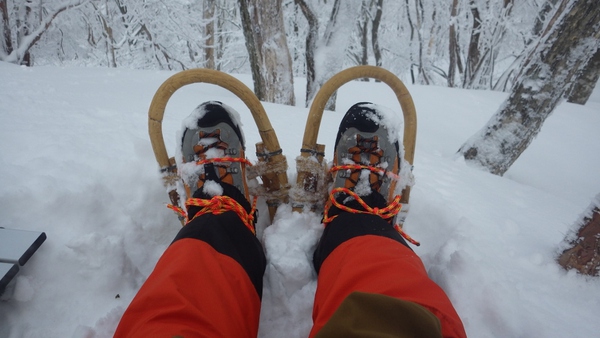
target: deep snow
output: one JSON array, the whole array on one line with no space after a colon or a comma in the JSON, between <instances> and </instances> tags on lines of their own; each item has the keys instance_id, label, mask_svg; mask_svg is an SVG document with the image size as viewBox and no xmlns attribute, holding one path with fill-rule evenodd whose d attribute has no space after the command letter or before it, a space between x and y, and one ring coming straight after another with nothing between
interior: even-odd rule
<instances>
[{"instance_id":1,"label":"deep snow","mask_svg":"<svg viewBox=\"0 0 600 338\"><path fill-rule=\"evenodd\" d=\"M94 68L22 67L0 62L0 227L45 231L49 238L18 275L13 296L0 302L0 337L111 337L120 316L180 226L174 214L163 205L169 201L160 181L147 133L147 110L154 92L172 72ZM561 241L600 189L598 173L600 166L600 90L585 107L562 102L545 124L539 136L503 178L470 167L454 154L462 143L484 125L506 97L505 93L408 85L418 111L418 128L414 175L416 180L405 230L423 244L414 250L422 257L431 277L448 292L471 337L595 337L600 333L600 280L564 271L553 261ZM311 325L312 299L317 282L309 259L321 230L320 215L292 213L289 206L282 206L270 227L266 216L259 219L259 233L270 261L266 274L260 337L306 337ZM205 84L187 86L173 96L166 111L162 129L171 156L174 152L177 133L184 118L202 101L220 100L236 109L241 115L251 160L256 161L253 150L259 136L251 116L241 101L222 88ZM382 83L349 82L339 91L337 112L325 112L318 142L327 144L327 160L331 160L335 131L344 111L357 101L370 101L401 112L392 92ZM295 181L294 157L298 156L308 108L264 104L290 166L290 183ZM303 79L296 79L297 98L303 98ZM238 75L240 79L252 88L249 75Z\"/></svg>"}]
</instances>

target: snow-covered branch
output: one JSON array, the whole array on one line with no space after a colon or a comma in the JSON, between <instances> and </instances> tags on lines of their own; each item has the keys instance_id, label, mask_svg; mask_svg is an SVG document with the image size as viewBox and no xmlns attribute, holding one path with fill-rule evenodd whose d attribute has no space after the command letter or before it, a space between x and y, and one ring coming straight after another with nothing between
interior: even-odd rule
<instances>
[{"instance_id":1,"label":"snow-covered branch","mask_svg":"<svg viewBox=\"0 0 600 338\"><path fill-rule=\"evenodd\" d=\"M48 29L57 16L68 9L74 8L90 1L91 0L68 0L56 5L51 9L40 10L40 13L48 12L40 21L35 29L29 31L29 33L23 36L22 35L14 45L17 47L10 51L4 50L0 54L0 59L4 61L15 63L21 63L24 57L32 47L39 41L41 37ZM24 18L25 24L29 24L29 29L31 29L33 23L30 18L26 17Z\"/></svg>"}]
</instances>

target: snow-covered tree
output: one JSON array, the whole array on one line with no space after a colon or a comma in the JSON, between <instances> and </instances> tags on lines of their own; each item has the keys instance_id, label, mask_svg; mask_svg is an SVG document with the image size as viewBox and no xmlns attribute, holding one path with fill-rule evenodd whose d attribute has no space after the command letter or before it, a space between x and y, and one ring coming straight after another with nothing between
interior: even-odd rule
<instances>
[{"instance_id":1,"label":"snow-covered tree","mask_svg":"<svg viewBox=\"0 0 600 338\"><path fill-rule=\"evenodd\" d=\"M415 83L504 90L511 87L517 77L518 66L525 57L526 42L535 41L544 32L543 25L560 6L553 0L492 1L488 0L455 0L451 1L419 0L390 1L374 0L281 0L285 36L288 43L294 76L307 77L308 104L321 83L343 68L364 63L380 65L404 79L412 75ZM197 67L212 68L234 73L251 73L250 56L245 47L239 0L188 0L172 1L150 0L84 0L83 4L58 15L29 52L38 64L70 64L149 69L183 69ZM29 11L35 18L52 14L57 5L75 0L40 1L36 0L0 0L0 16L11 19L2 21L2 44L12 50L17 42L17 21L14 9L32 7ZM263 24L258 31L263 33L267 28Z\"/></svg>"},{"instance_id":2,"label":"snow-covered tree","mask_svg":"<svg viewBox=\"0 0 600 338\"><path fill-rule=\"evenodd\" d=\"M459 152L468 162L476 164L497 175L503 175L517 159L539 132L544 122L561 100L573 81L599 47L600 41L600 12L596 0L568 0L567 10L558 20L547 36L539 41L524 62L525 66L518 81L513 87L510 95L497 112L486 125L460 148Z\"/></svg>"},{"instance_id":3,"label":"snow-covered tree","mask_svg":"<svg viewBox=\"0 0 600 338\"><path fill-rule=\"evenodd\" d=\"M0 47L0 61L5 61L18 64L32 65L30 50L40 39L47 30L58 15L67 10L80 5L89 0L66 0L58 2L35 2L30 0L20 1L0 0Z\"/></svg>"},{"instance_id":4,"label":"snow-covered tree","mask_svg":"<svg viewBox=\"0 0 600 338\"><path fill-rule=\"evenodd\" d=\"M349 46L349 52L356 65L370 65L369 52L372 50L374 64L380 67L382 63L381 54L381 48L379 44L379 26L380 28L383 9L383 0L363 0L361 7L362 7L358 17L355 38ZM370 80L367 77L366 81Z\"/></svg>"},{"instance_id":5,"label":"snow-covered tree","mask_svg":"<svg viewBox=\"0 0 600 338\"><path fill-rule=\"evenodd\" d=\"M290 105L295 105L292 62L287 43L283 21L282 0L239 0L241 18L254 84L254 92L260 100Z\"/></svg>"},{"instance_id":6,"label":"snow-covered tree","mask_svg":"<svg viewBox=\"0 0 600 338\"><path fill-rule=\"evenodd\" d=\"M351 40L351 37L361 5L361 0L349 0L345 1L335 0L333 6L329 20L322 36L319 39L319 22L317 18L319 11L309 0L297 0L296 2L300 7L308 23L308 31L306 41L306 60L307 76L306 105L309 106L318 91L325 82L334 75L343 69L343 62L347 47ZM326 109L334 110L336 95L334 94L326 105Z\"/></svg>"}]
</instances>

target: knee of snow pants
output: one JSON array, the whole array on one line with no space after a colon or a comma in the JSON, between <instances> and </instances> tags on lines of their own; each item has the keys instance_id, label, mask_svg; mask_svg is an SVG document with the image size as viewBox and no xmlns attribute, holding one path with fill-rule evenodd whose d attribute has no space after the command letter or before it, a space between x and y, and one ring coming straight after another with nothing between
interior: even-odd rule
<instances>
[{"instance_id":1,"label":"knee of snow pants","mask_svg":"<svg viewBox=\"0 0 600 338\"><path fill-rule=\"evenodd\" d=\"M437 324L425 310L432 314L440 321L442 337L466 337L462 322L444 291L429 278L421 260L405 243L401 238L392 233L393 229L391 225L377 216L343 213L327 226L314 256L315 267L318 271L318 281L313 312L314 325L310 336L315 337L323 329L323 337L336 337L327 333L333 331L323 328L329 325L341 325L334 320L348 316L333 315L337 310L355 313L356 318L368 318L373 316L397 323L390 326L380 325L360 326L370 322L354 320L352 324L362 337L385 337L386 332L395 332L393 336L408 337L423 337L418 334L401 336L399 326L405 316L415 316L423 326L431 326L434 333ZM391 313L387 312L383 313L386 308L395 310ZM357 298L359 304L367 304L363 306L351 306L357 303ZM381 299L375 295L388 296ZM349 332L347 337L353 336Z\"/></svg>"},{"instance_id":2,"label":"knee of snow pants","mask_svg":"<svg viewBox=\"0 0 600 338\"><path fill-rule=\"evenodd\" d=\"M262 291L262 278L267 264L262 247L259 241L243 224L232 211L219 215L207 214L197 218L181 229L173 242L159 260L155 268L125 311L114 337L257 337Z\"/></svg>"}]
</instances>

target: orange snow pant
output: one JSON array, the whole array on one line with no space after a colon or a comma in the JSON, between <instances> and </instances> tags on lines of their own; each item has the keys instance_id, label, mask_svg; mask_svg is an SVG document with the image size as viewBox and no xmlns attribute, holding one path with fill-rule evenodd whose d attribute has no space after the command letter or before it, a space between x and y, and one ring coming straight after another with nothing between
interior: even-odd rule
<instances>
[{"instance_id":1,"label":"orange snow pant","mask_svg":"<svg viewBox=\"0 0 600 338\"><path fill-rule=\"evenodd\" d=\"M327 227L315 253L314 262L319 275L313 313L314 325L309 337L462 337L466 337L461 321L444 291L429 278L420 259L395 233L389 231L391 226L382 224L379 217L370 215L347 215L342 214ZM231 240L230 236L215 236L213 232L231 232L236 229L243 232L244 227L232 214L225 220L204 218L211 215L205 215L184 227L174 242L165 252L121 319L115 337L256 337L258 330L262 281L265 266L264 255L257 240L243 236L251 250L244 250L241 255L234 246L240 244L233 233L233 242L226 245L213 242ZM197 235L192 231L201 221L210 225L211 236ZM240 223L241 227L232 227L230 222ZM260 264L250 265L251 259Z\"/></svg>"},{"instance_id":2,"label":"orange snow pant","mask_svg":"<svg viewBox=\"0 0 600 338\"><path fill-rule=\"evenodd\" d=\"M262 280L266 265L266 260L260 242L245 226L233 211L219 215L205 214L183 227L159 260L155 268L132 301L121 319L114 337L132 338L177 337L257 337L262 291Z\"/></svg>"}]
</instances>

